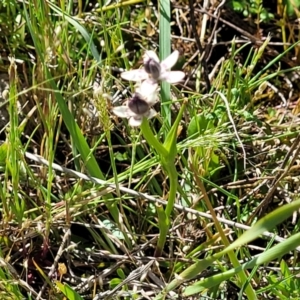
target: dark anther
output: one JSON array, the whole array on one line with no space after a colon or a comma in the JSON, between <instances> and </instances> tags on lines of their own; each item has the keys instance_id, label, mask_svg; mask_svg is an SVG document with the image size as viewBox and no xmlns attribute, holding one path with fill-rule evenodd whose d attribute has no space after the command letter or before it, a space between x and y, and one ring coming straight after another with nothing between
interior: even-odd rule
<instances>
[{"instance_id":1,"label":"dark anther","mask_svg":"<svg viewBox=\"0 0 300 300\"><path fill-rule=\"evenodd\" d=\"M159 76L160 76L161 68L160 64L156 61L151 58L145 63L144 67L146 72L151 75L153 79L158 80Z\"/></svg>"},{"instance_id":2,"label":"dark anther","mask_svg":"<svg viewBox=\"0 0 300 300\"><path fill-rule=\"evenodd\" d=\"M144 100L142 98L139 94L135 93L133 97L128 103L128 108L133 112L138 115L142 115L146 113L149 109L149 107L148 103Z\"/></svg>"}]
</instances>

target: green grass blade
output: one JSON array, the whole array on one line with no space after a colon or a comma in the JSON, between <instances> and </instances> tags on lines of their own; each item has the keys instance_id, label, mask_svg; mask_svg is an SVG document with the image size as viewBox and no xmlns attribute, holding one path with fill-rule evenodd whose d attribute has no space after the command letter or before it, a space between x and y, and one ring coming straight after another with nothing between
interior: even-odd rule
<instances>
[{"instance_id":1,"label":"green grass blade","mask_svg":"<svg viewBox=\"0 0 300 300\"><path fill-rule=\"evenodd\" d=\"M78 30L81 34L89 46L91 52L93 56L97 61L99 64L100 66L101 62L101 58L94 43L93 42L91 37L85 28L73 18L72 17L68 15L59 8L52 3L50 2L48 2L50 6L56 13L64 18Z\"/></svg>"},{"instance_id":2,"label":"green grass blade","mask_svg":"<svg viewBox=\"0 0 300 300\"><path fill-rule=\"evenodd\" d=\"M288 252L293 251L296 247L300 245L300 233L298 233L289 238L281 243L264 252L258 256L253 258L248 262L237 268L229 270L213 276L204 279L186 288L184 292L184 296L190 296L194 294L202 292L204 290L218 285L224 281L229 280L233 276L242 270L251 269L255 267L269 262L273 260L273 259L277 259L281 257Z\"/></svg>"},{"instance_id":3,"label":"green grass blade","mask_svg":"<svg viewBox=\"0 0 300 300\"><path fill-rule=\"evenodd\" d=\"M159 43L160 47L159 49L160 59L162 60L167 57L170 53L171 49L171 38L170 19L171 21L170 14L171 14L170 1L168 0L159 0L159 32L160 32L159 37ZM171 100L170 84L166 82L162 82L161 87L161 91L162 109L161 113L164 118L164 121L168 128L171 124L171 117L170 104L166 104Z\"/></svg>"},{"instance_id":4,"label":"green grass blade","mask_svg":"<svg viewBox=\"0 0 300 300\"><path fill-rule=\"evenodd\" d=\"M260 236L263 232L270 231L277 225L281 223L292 215L296 211L300 208L300 199L291 203L285 205L268 214L268 215L261 219L247 231L239 238L228 247L226 248L226 252L237 248L243 245L252 241Z\"/></svg>"}]
</instances>

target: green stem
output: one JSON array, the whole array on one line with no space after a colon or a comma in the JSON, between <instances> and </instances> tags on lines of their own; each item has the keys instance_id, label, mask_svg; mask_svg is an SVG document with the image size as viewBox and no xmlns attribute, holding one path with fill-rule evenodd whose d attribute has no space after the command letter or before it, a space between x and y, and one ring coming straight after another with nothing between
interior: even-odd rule
<instances>
[{"instance_id":1,"label":"green stem","mask_svg":"<svg viewBox=\"0 0 300 300\"><path fill-rule=\"evenodd\" d=\"M142 133L148 144L155 148L156 152L160 154L161 158L161 163L166 173L169 178L169 189L168 203L164 211L161 207L157 207L158 218L159 224L158 223L160 232L158 241L154 256L161 256L162 251L166 240L170 225L170 217L173 210L176 197L178 176L176 168L174 163L175 157L173 147L177 148L175 143L175 147L173 139L176 139L176 135L170 137L169 151L162 145L154 135L149 125L148 120L144 118L141 127ZM174 125L177 126L178 124Z\"/></svg>"},{"instance_id":2,"label":"green stem","mask_svg":"<svg viewBox=\"0 0 300 300\"><path fill-rule=\"evenodd\" d=\"M165 170L169 178L169 189L170 187L167 205L164 212L161 207L157 207L158 216L158 220L160 232L155 252L154 256L156 257L161 256L162 251L168 234L171 220L170 219L171 214L173 210L176 197L178 177L174 162L170 161L171 162L165 163L163 165Z\"/></svg>"},{"instance_id":3,"label":"green stem","mask_svg":"<svg viewBox=\"0 0 300 300\"><path fill-rule=\"evenodd\" d=\"M148 121L145 117L141 126L142 132L149 145L153 146L157 152L161 155L161 159L162 165L169 178L170 191L169 192L168 203L165 210L167 218L169 218L173 210L174 205L176 196L178 176L174 161L175 157L174 153L171 154L171 152L174 152L172 148L176 148L176 144L172 143L173 147L169 146L169 151L162 145L154 135L149 125ZM175 135L172 139L176 139Z\"/></svg>"},{"instance_id":4,"label":"green stem","mask_svg":"<svg viewBox=\"0 0 300 300\"><path fill-rule=\"evenodd\" d=\"M165 165L165 170L169 177L169 188L170 188L169 192L168 201L165 211L168 220L173 210L176 197L178 180L178 174L175 165L174 161L170 161L169 163Z\"/></svg>"},{"instance_id":5,"label":"green stem","mask_svg":"<svg viewBox=\"0 0 300 300\"><path fill-rule=\"evenodd\" d=\"M158 140L154 135L149 125L148 119L144 118L142 123L141 125L141 129L144 137L150 146L154 147L157 152L164 158L167 158L169 153L168 152L165 148Z\"/></svg>"},{"instance_id":6,"label":"green stem","mask_svg":"<svg viewBox=\"0 0 300 300\"><path fill-rule=\"evenodd\" d=\"M162 206L158 204L157 206L156 204L156 209L158 217L158 226L160 231L154 255L154 257L159 257L163 254L162 253L166 240L170 225L170 221L165 212Z\"/></svg>"}]
</instances>

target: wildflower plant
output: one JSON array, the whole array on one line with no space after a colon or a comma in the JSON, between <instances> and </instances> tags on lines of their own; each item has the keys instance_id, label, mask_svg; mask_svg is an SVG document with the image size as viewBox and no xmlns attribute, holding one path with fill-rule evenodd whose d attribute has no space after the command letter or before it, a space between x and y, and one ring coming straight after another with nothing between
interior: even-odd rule
<instances>
[{"instance_id":1,"label":"wildflower plant","mask_svg":"<svg viewBox=\"0 0 300 300\"><path fill-rule=\"evenodd\" d=\"M177 190L178 176L175 164L175 160L177 152L176 144L177 134L177 129L185 107L185 102L182 106L173 125L170 130L163 144L156 138L147 120L154 117L157 113L152 106L159 101L159 82L164 81L171 83L176 83L182 80L185 75L183 71L170 71L175 64L179 56L179 52L175 51L161 62L154 51L146 51L143 58L144 68L123 72L120 76L124 79L137 82L136 88L132 98L126 101L124 105L113 108L113 113L120 117L129 119L130 126L140 126L143 135L147 141L156 151L159 155L161 164L166 173L169 178L170 189L168 199L168 203L164 211L161 207L157 207L159 226L161 230L158 241L157 247L155 252L155 256L160 256L163 249L170 224L170 217L173 210Z\"/></svg>"}]
</instances>

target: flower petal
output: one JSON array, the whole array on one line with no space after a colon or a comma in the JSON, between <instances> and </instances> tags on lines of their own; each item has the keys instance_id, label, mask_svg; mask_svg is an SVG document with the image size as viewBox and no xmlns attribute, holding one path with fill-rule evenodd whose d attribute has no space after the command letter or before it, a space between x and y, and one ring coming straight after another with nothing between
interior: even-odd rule
<instances>
[{"instance_id":1,"label":"flower petal","mask_svg":"<svg viewBox=\"0 0 300 300\"><path fill-rule=\"evenodd\" d=\"M119 107L114 107L112 110L114 114L121 118L127 118L129 117L128 113L128 109L127 106L117 106Z\"/></svg>"},{"instance_id":2,"label":"flower petal","mask_svg":"<svg viewBox=\"0 0 300 300\"><path fill-rule=\"evenodd\" d=\"M147 64L150 59L151 61L151 59L159 63L160 61L157 55L154 51L150 50L146 51L145 52L145 53L143 57L143 60L144 64Z\"/></svg>"},{"instance_id":3,"label":"flower petal","mask_svg":"<svg viewBox=\"0 0 300 300\"><path fill-rule=\"evenodd\" d=\"M141 81L146 80L149 76L147 72L143 69L135 69L137 70L132 70L123 72L121 73L121 77L126 80L131 81Z\"/></svg>"},{"instance_id":4,"label":"flower petal","mask_svg":"<svg viewBox=\"0 0 300 300\"><path fill-rule=\"evenodd\" d=\"M172 84L177 83L183 80L185 76L185 73L181 71L168 71L170 72L165 72L161 74L160 80L164 80Z\"/></svg>"},{"instance_id":5,"label":"flower petal","mask_svg":"<svg viewBox=\"0 0 300 300\"><path fill-rule=\"evenodd\" d=\"M161 66L163 70L169 70L174 66L177 61L179 57L179 52L180 51L176 50L173 52L166 58L161 62Z\"/></svg>"},{"instance_id":6,"label":"flower petal","mask_svg":"<svg viewBox=\"0 0 300 300\"><path fill-rule=\"evenodd\" d=\"M157 101L158 97L157 92L158 94L158 85L156 82L149 79L144 81L136 88L136 92L142 96L143 98L150 106L155 104Z\"/></svg>"},{"instance_id":7,"label":"flower petal","mask_svg":"<svg viewBox=\"0 0 300 300\"><path fill-rule=\"evenodd\" d=\"M150 119L156 116L157 114L157 113L154 109L150 109L149 114L148 112L147 118Z\"/></svg>"},{"instance_id":8,"label":"flower petal","mask_svg":"<svg viewBox=\"0 0 300 300\"><path fill-rule=\"evenodd\" d=\"M133 127L137 127L141 125L142 123L143 117L131 117L129 120L129 125Z\"/></svg>"}]
</instances>

